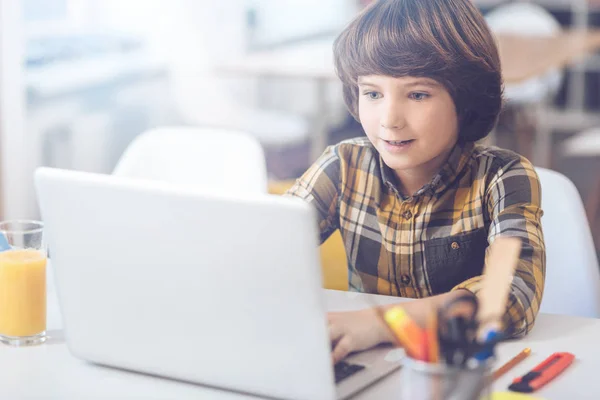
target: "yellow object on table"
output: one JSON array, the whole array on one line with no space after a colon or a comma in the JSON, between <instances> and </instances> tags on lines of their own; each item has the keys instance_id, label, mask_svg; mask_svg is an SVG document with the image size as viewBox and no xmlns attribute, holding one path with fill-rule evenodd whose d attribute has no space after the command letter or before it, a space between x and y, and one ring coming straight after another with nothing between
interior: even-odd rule
<instances>
[{"instance_id":1,"label":"yellow object on table","mask_svg":"<svg viewBox=\"0 0 600 400\"><path fill-rule=\"evenodd\" d=\"M534 397L529 395L515 392L494 392L493 394L492 392L491 400L545 400L543 399L538 397Z\"/></svg>"},{"instance_id":2,"label":"yellow object on table","mask_svg":"<svg viewBox=\"0 0 600 400\"><path fill-rule=\"evenodd\" d=\"M0 252L0 334L11 337L30 336L37 335L46 330L46 256L41 251L34 249L23 249L21 250L9 250Z\"/></svg>"},{"instance_id":3,"label":"yellow object on table","mask_svg":"<svg viewBox=\"0 0 600 400\"><path fill-rule=\"evenodd\" d=\"M321 262L323 273L323 284L325 288L339 290L348 290L348 276L346 255L345 250L340 232L337 230L320 247ZM288 180L284 181L270 181L268 189L269 193L274 194L283 194L296 182L293 180Z\"/></svg>"}]
</instances>

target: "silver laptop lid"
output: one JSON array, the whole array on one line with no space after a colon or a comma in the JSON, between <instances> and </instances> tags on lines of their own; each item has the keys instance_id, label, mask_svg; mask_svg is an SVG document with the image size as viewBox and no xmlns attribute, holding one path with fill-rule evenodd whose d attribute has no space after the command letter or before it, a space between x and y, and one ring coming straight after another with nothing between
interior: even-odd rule
<instances>
[{"instance_id":1,"label":"silver laptop lid","mask_svg":"<svg viewBox=\"0 0 600 400\"><path fill-rule=\"evenodd\" d=\"M35 180L42 216L45 221L68 347L75 356L93 362L235 390L289 399L333 399L335 395L330 359L330 350L322 294L316 227L312 208L301 200L268 195L252 194L236 196L208 193L158 182L140 181L88 173L42 168L36 171Z\"/></svg>"}]
</instances>

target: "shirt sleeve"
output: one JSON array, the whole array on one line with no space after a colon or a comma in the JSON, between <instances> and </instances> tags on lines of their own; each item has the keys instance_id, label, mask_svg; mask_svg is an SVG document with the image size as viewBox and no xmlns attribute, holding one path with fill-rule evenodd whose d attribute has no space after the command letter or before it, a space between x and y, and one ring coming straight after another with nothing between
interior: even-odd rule
<instances>
[{"instance_id":1,"label":"shirt sleeve","mask_svg":"<svg viewBox=\"0 0 600 400\"><path fill-rule=\"evenodd\" d=\"M520 258L511 285L503 322L505 333L510 337L523 336L532 329L542 300L545 276L545 248L541 224L542 211L541 206L541 188L538 176L530 162L523 158L511 160L500 168L491 179L486 189L485 204L490 221L488 240L490 245L498 236L519 237L522 243ZM476 294L479 289L482 276L477 276L458 285L453 289L466 289Z\"/></svg>"},{"instance_id":2,"label":"shirt sleeve","mask_svg":"<svg viewBox=\"0 0 600 400\"><path fill-rule=\"evenodd\" d=\"M340 160L338 152L335 146L329 146L319 158L295 183L285 194L287 196L294 196L303 199L315 207L317 211L318 226L321 244L334 232L339 228L339 211L338 204L340 183Z\"/></svg>"}]
</instances>

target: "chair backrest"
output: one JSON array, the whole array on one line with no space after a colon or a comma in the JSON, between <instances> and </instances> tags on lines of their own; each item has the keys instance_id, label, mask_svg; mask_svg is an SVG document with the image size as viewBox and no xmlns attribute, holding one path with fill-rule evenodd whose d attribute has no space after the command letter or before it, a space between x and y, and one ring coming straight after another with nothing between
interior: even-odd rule
<instances>
[{"instance_id":1,"label":"chair backrest","mask_svg":"<svg viewBox=\"0 0 600 400\"><path fill-rule=\"evenodd\" d=\"M267 193L267 180L266 165L263 150L257 140L248 134L237 131L211 128L183 127L165 127L151 130L139 135L128 147L115 167L113 174L128 177L166 181L172 183L199 186L212 189Z\"/></svg>"},{"instance_id":2,"label":"chair backrest","mask_svg":"<svg viewBox=\"0 0 600 400\"><path fill-rule=\"evenodd\" d=\"M486 14L485 18L492 32L496 34L517 34L521 36L551 36L561 31L561 26L554 16L538 4L518 2L498 6ZM522 103L539 103L556 95L563 80L563 72L559 69L550 69L545 74L532 78L519 84L507 84L505 88L505 97L509 102L517 104Z\"/></svg>"},{"instance_id":3,"label":"chair backrest","mask_svg":"<svg viewBox=\"0 0 600 400\"><path fill-rule=\"evenodd\" d=\"M560 173L542 168L536 168L542 187L542 206L544 213L542 224L546 248L546 272L545 289L540 311L548 313L564 314L600 318L600 271L591 233L581 198L574 184L566 177Z\"/></svg>"},{"instance_id":4,"label":"chair backrest","mask_svg":"<svg viewBox=\"0 0 600 400\"><path fill-rule=\"evenodd\" d=\"M545 9L541 6L536 4L518 2L498 6L486 14L485 18L491 30L495 33L513 33L521 35L534 36L550 36L560 31L561 27L558 21Z\"/></svg>"}]
</instances>

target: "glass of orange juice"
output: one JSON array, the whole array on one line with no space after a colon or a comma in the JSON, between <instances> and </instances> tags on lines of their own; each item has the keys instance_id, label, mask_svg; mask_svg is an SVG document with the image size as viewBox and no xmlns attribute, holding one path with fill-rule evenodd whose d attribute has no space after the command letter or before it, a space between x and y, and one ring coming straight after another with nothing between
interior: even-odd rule
<instances>
[{"instance_id":1,"label":"glass of orange juice","mask_svg":"<svg viewBox=\"0 0 600 400\"><path fill-rule=\"evenodd\" d=\"M23 220L0 222L0 342L15 346L20 346L40 344L46 340L46 267L47 253L43 239L43 223L39 221Z\"/></svg>"}]
</instances>

